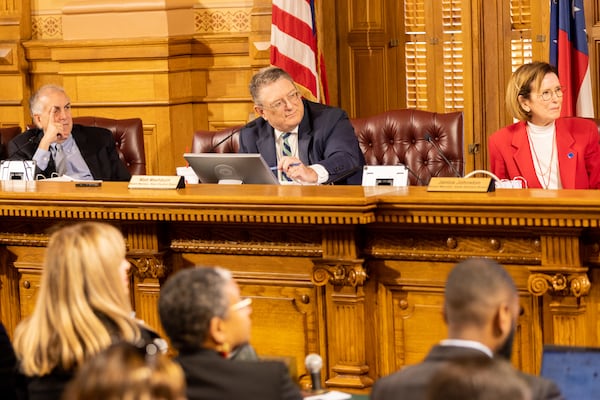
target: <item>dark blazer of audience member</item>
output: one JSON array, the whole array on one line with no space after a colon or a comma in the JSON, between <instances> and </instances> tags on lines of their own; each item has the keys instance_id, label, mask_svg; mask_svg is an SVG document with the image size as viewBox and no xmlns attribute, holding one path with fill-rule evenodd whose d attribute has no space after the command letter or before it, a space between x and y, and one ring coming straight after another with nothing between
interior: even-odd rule
<instances>
[{"instance_id":1,"label":"dark blazer of audience member","mask_svg":"<svg viewBox=\"0 0 600 400\"><path fill-rule=\"evenodd\" d=\"M22 398L34 400L47 399L59 399L67 382L71 379L75 370L90 358L117 341L124 340L134 343L150 343L158 336L133 317L129 291L129 263L126 259L125 241L120 231L110 225L97 222L85 222L61 228L51 235L46 251L38 296L32 314L17 325L14 337L14 346L18 361L19 373L18 389Z\"/></svg>"},{"instance_id":2,"label":"dark blazer of audience member","mask_svg":"<svg viewBox=\"0 0 600 400\"><path fill-rule=\"evenodd\" d=\"M240 298L240 290L229 271L221 268L207 267L197 267L180 271L169 278L161 289L159 301L159 312L162 325L174 348L179 351L176 360L183 368L186 378L188 400L195 400L274 400L303 399L299 387L291 380L288 369L283 363L275 361L234 361L227 357L232 350L249 341L251 326L251 303L249 298L244 299Z\"/></svg>"},{"instance_id":3,"label":"dark blazer of audience member","mask_svg":"<svg viewBox=\"0 0 600 400\"><path fill-rule=\"evenodd\" d=\"M250 92L255 104L254 108L259 117L240 131L240 153L260 153L270 167L276 166L292 180L304 184L329 183L344 184L362 184L362 167L366 162L347 114L341 109L303 100L291 76L282 69L274 67L266 67L253 76L250 85ZM283 156L283 137L284 133L292 133L289 139L291 155Z\"/></svg>"},{"instance_id":4,"label":"dark blazer of audience member","mask_svg":"<svg viewBox=\"0 0 600 400\"><path fill-rule=\"evenodd\" d=\"M62 400L110 400L114 399L147 400L185 400L185 380L183 372L178 364L171 360L169 356L161 353L159 349L153 344L139 346L126 342L118 342L104 350L83 364L65 390Z\"/></svg>"},{"instance_id":5,"label":"dark blazer of audience member","mask_svg":"<svg viewBox=\"0 0 600 400\"><path fill-rule=\"evenodd\" d=\"M74 125L71 113L71 102L63 88L55 85L44 85L32 97L30 101L31 113L35 127L15 137L8 145L9 160L36 160L36 176L41 175L47 178L57 175L57 168L54 158L56 144L62 145L67 159L65 174L77 179L89 180L128 181L131 176L124 162L119 158L112 133L108 130L103 128Z\"/></svg>"},{"instance_id":6,"label":"dark blazer of audience member","mask_svg":"<svg viewBox=\"0 0 600 400\"><path fill-rule=\"evenodd\" d=\"M498 357L509 361L512 351L512 345L520 309L517 289L511 277L504 268L492 260L473 258L457 263L448 276L445 288L444 309L444 316L448 329L448 339L433 347L421 363L406 367L375 382L370 398L374 400L408 399L413 400L425 400L428 387L434 375L447 362L458 359L487 357L492 358ZM518 372L530 387L535 400L564 399L559 389L554 382L535 376Z\"/></svg>"},{"instance_id":7,"label":"dark blazer of audience member","mask_svg":"<svg viewBox=\"0 0 600 400\"><path fill-rule=\"evenodd\" d=\"M462 359L455 359L444 363L433 376L427 391L427 400L532 400L531 390L525 381L511 365L508 361L499 358L479 357L475 358L470 357Z\"/></svg>"},{"instance_id":8,"label":"dark blazer of audience member","mask_svg":"<svg viewBox=\"0 0 600 400\"><path fill-rule=\"evenodd\" d=\"M3 324L0 321L0 393L3 399L11 400L16 398L15 383L16 358L15 355L14 350Z\"/></svg>"},{"instance_id":9,"label":"dark blazer of audience member","mask_svg":"<svg viewBox=\"0 0 600 400\"><path fill-rule=\"evenodd\" d=\"M491 172L503 179L525 178L529 188L557 189L600 189L600 149L597 125L592 121L581 118L570 118L560 117L564 90L561 86L556 68L545 62L534 62L520 66L513 74L507 86L506 101L508 110L518 122L503 128L491 135L488 142Z\"/></svg>"}]
</instances>

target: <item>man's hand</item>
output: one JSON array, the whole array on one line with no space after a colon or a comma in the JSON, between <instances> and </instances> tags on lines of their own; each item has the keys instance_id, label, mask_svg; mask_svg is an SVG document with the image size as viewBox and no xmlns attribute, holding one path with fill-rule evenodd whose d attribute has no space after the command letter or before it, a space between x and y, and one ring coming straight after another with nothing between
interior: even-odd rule
<instances>
[{"instance_id":1,"label":"man's hand","mask_svg":"<svg viewBox=\"0 0 600 400\"><path fill-rule=\"evenodd\" d=\"M283 172L290 178L295 181L299 183L317 183L318 179L317 173L312 169L306 166L296 157L283 157L280 162L279 169Z\"/></svg>"},{"instance_id":2,"label":"man's hand","mask_svg":"<svg viewBox=\"0 0 600 400\"><path fill-rule=\"evenodd\" d=\"M63 132L64 130L64 126L61 122L56 120L57 115L57 107L50 107L48 124L46 129L44 130L44 134L40 142L38 147L44 150L48 150L51 144L57 142L62 142L68 137L68 133Z\"/></svg>"}]
</instances>

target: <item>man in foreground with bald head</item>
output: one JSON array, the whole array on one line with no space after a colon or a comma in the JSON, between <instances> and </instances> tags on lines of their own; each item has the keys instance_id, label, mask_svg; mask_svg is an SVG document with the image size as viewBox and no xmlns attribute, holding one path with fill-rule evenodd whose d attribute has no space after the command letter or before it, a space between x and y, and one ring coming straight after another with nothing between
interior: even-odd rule
<instances>
[{"instance_id":1,"label":"man in foreground with bald head","mask_svg":"<svg viewBox=\"0 0 600 400\"><path fill-rule=\"evenodd\" d=\"M403 369L379 380L374 384L370 399L375 400L387 400L392 399L415 400L426 399L427 390L433 376L449 362L459 359L488 357L510 359L513 341L520 309L518 294L514 281L504 268L493 260L472 258L461 262L455 266L448 276L445 289L444 318L448 328L448 338L433 347L423 362ZM553 382L542 378L516 371L520 378L524 380L531 389L534 400L554 400L563 399L559 389Z\"/></svg>"}]
</instances>

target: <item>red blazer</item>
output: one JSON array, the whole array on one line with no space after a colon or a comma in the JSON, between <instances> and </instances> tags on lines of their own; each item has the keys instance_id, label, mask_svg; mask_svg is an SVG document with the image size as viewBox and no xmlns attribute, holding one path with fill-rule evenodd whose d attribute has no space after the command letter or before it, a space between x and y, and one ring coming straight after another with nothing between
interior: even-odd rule
<instances>
[{"instance_id":1,"label":"red blazer","mask_svg":"<svg viewBox=\"0 0 600 400\"><path fill-rule=\"evenodd\" d=\"M581 118L560 118L555 121L556 127L556 142L561 183L564 189L600 189L600 154L599 135L597 125L592 121ZM501 179L512 179L518 176L525 178L529 188L543 188L536 175L526 128L526 122L521 121L503 128L491 135L488 142L491 172Z\"/></svg>"}]
</instances>

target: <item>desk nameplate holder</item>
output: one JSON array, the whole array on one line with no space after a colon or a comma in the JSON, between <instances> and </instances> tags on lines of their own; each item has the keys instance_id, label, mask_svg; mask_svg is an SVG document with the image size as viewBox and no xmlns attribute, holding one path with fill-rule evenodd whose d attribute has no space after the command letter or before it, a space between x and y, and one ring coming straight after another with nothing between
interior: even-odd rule
<instances>
[{"instance_id":1,"label":"desk nameplate holder","mask_svg":"<svg viewBox=\"0 0 600 400\"><path fill-rule=\"evenodd\" d=\"M480 192L482 193L495 191L495 187L494 180L490 177L477 178L475 177L464 178L458 177L432 177L427 188L427 191L434 192Z\"/></svg>"},{"instance_id":2,"label":"desk nameplate holder","mask_svg":"<svg viewBox=\"0 0 600 400\"><path fill-rule=\"evenodd\" d=\"M185 181L183 176L165 176L143 175L133 175L130 180L128 187L130 189L174 189L185 188Z\"/></svg>"}]
</instances>

